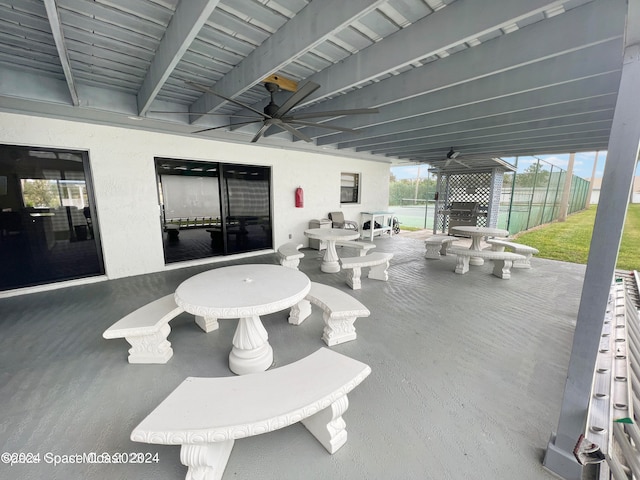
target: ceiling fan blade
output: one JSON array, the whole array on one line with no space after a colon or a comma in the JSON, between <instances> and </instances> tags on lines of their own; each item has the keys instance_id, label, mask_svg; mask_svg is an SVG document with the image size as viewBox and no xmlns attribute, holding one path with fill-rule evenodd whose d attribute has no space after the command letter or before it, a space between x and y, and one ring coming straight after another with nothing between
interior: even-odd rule
<instances>
[{"instance_id":1,"label":"ceiling fan blade","mask_svg":"<svg viewBox=\"0 0 640 480\"><path fill-rule=\"evenodd\" d=\"M264 124L252 139L250 143L254 143L258 141L267 131L272 125L273 124Z\"/></svg>"},{"instance_id":2,"label":"ceiling fan blade","mask_svg":"<svg viewBox=\"0 0 640 480\"><path fill-rule=\"evenodd\" d=\"M286 119L305 119L325 117L330 117L350 115L371 114L379 113L379 108L368 108L366 109L358 109L338 110L321 112L307 113L308 114L302 113L299 114L295 113Z\"/></svg>"},{"instance_id":3,"label":"ceiling fan blade","mask_svg":"<svg viewBox=\"0 0 640 480\"><path fill-rule=\"evenodd\" d=\"M211 94L221 98L234 104L258 114L262 118L271 118L271 117L260 111L248 105L218 93L209 88L190 81L184 81L189 85L197 89Z\"/></svg>"},{"instance_id":4,"label":"ceiling fan blade","mask_svg":"<svg viewBox=\"0 0 640 480\"><path fill-rule=\"evenodd\" d=\"M312 142L312 139L306 135L297 130L286 123L278 123L277 125L281 128L289 132L296 137L301 140L303 140L307 142Z\"/></svg>"},{"instance_id":5,"label":"ceiling fan blade","mask_svg":"<svg viewBox=\"0 0 640 480\"><path fill-rule=\"evenodd\" d=\"M234 126L238 126L245 125L253 123L262 122L262 120L260 119L257 119L249 121L235 123L231 123L227 125L225 125L214 127L204 129L192 132L190 133L196 134L218 129L227 128Z\"/></svg>"},{"instance_id":6,"label":"ceiling fan blade","mask_svg":"<svg viewBox=\"0 0 640 480\"><path fill-rule=\"evenodd\" d=\"M287 120L286 123L305 126L310 127L315 127L328 129L345 132L350 133L361 133L357 130L326 124L310 122L295 120Z\"/></svg>"},{"instance_id":7,"label":"ceiling fan blade","mask_svg":"<svg viewBox=\"0 0 640 480\"><path fill-rule=\"evenodd\" d=\"M462 166L468 168L466 169L471 169L471 166L468 165L462 161L458 159L453 159L454 161Z\"/></svg>"},{"instance_id":8,"label":"ceiling fan blade","mask_svg":"<svg viewBox=\"0 0 640 480\"><path fill-rule=\"evenodd\" d=\"M255 118L254 116L242 115L231 114L217 113L204 113L206 112L198 113L194 113L182 111L149 111L149 113L166 114L175 114L198 115L221 116L241 118Z\"/></svg>"},{"instance_id":9,"label":"ceiling fan blade","mask_svg":"<svg viewBox=\"0 0 640 480\"><path fill-rule=\"evenodd\" d=\"M303 85L282 104L279 108L274 115L277 118L281 117L303 100L317 90L321 86L313 81L308 81Z\"/></svg>"}]
</instances>

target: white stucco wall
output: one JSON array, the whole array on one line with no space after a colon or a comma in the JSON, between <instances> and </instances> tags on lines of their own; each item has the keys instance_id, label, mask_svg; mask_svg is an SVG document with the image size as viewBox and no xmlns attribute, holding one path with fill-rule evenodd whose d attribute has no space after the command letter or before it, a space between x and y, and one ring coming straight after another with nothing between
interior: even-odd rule
<instances>
[{"instance_id":1,"label":"white stucco wall","mask_svg":"<svg viewBox=\"0 0 640 480\"><path fill-rule=\"evenodd\" d=\"M106 272L110 279L165 270L154 160L156 156L217 162L265 165L272 166L273 229L275 247L290 240L309 245L303 232L312 218L326 218L328 212L343 209L345 218L360 221L360 211L387 209L388 203L389 164L337 156L284 150L252 144L236 144L204 139L21 115L0 113L0 142L17 145L84 150L89 152ZM361 173L361 204L341 207L340 201L340 172ZM294 192L299 185L304 189L304 208L294 208ZM227 260L231 257L216 257L199 263Z\"/></svg>"}]
</instances>

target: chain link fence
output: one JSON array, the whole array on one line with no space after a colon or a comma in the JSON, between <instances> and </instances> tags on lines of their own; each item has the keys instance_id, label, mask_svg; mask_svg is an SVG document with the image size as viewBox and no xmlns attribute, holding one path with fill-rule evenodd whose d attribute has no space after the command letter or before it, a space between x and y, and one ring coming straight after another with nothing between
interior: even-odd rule
<instances>
[{"instance_id":1,"label":"chain link fence","mask_svg":"<svg viewBox=\"0 0 640 480\"><path fill-rule=\"evenodd\" d=\"M504 173L497 228L508 230L512 235L558 219L560 215L567 172L561 168L540 159L528 157L516 162L517 171ZM402 225L406 227L432 229L434 224L434 195L437 188L435 179L421 179L418 186L404 182L392 182L390 188L390 206ZM569 193L567 215L582 210L588 206L587 199L589 192L590 182L573 174ZM414 191L416 196L412 198Z\"/></svg>"},{"instance_id":2,"label":"chain link fence","mask_svg":"<svg viewBox=\"0 0 640 480\"><path fill-rule=\"evenodd\" d=\"M567 172L560 168L540 159L534 159L533 162L526 162L516 163L517 171L505 174L501 193L500 212L498 219L498 228L506 229L512 235L558 219L560 215ZM587 205L590 182L573 174L568 195L568 202L567 215L584 209Z\"/></svg>"}]
</instances>

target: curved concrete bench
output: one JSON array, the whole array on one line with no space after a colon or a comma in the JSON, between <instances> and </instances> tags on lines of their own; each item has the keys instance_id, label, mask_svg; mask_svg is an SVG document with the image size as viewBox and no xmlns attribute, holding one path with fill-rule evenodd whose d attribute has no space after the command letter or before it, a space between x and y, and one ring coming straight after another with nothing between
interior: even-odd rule
<instances>
[{"instance_id":1,"label":"curved concrete bench","mask_svg":"<svg viewBox=\"0 0 640 480\"><path fill-rule=\"evenodd\" d=\"M456 240L456 237L447 235L433 235L425 240L425 258L430 259L440 259L440 256L446 256L447 252L450 247L452 242Z\"/></svg>"},{"instance_id":2,"label":"curved concrete bench","mask_svg":"<svg viewBox=\"0 0 640 480\"><path fill-rule=\"evenodd\" d=\"M177 306L172 293L150 303L127 315L107 329L103 334L104 339L123 338L133 347L129 350L128 363L167 363L174 353L167 338L171 330L168 322L184 311L181 307Z\"/></svg>"},{"instance_id":3,"label":"curved concrete bench","mask_svg":"<svg viewBox=\"0 0 640 480\"><path fill-rule=\"evenodd\" d=\"M300 259L304 257L304 253L300 252L299 249L304 245L293 243L287 243L282 245L278 248L277 252L279 259L280 265L290 268L297 269L300 262Z\"/></svg>"},{"instance_id":4,"label":"curved concrete bench","mask_svg":"<svg viewBox=\"0 0 640 480\"><path fill-rule=\"evenodd\" d=\"M361 269L364 267L370 267L368 278L386 281L388 280L388 274L387 270L389 266L389 262L393 255L392 253L375 252L364 256L344 258L339 260L346 274L346 283L354 290L361 288Z\"/></svg>"},{"instance_id":5,"label":"curved concrete bench","mask_svg":"<svg viewBox=\"0 0 640 480\"><path fill-rule=\"evenodd\" d=\"M533 254L539 254L539 250L533 247L505 240L493 239L487 239L486 243L490 244L493 251L505 251L505 249L509 249L515 253L526 256L524 261L515 261L512 268L531 268L530 260Z\"/></svg>"},{"instance_id":6,"label":"curved concrete bench","mask_svg":"<svg viewBox=\"0 0 640 480\"><path fill-rule=\"evenodd\" d=\"M311 288L305 299L292 307L289 318L289 323L299 325L311 314L311 303L323 309L323 318L325 326L322 338L327 345L331 346L353 340L357 337L354 325L355 320L359 317L366 317L370 315L370 311L360 302L350 295L336 288L311 281Z\"/></svg>"},{"instance_id":7,"label":"curved concrete bench","mask_svg":"<svg viewBox=\"0 0 640 480\"><path fill-rule=\"evenodd\" d=\"M367 254L369 250L370 250L376 247L375 243L371 242L356 241L344 240L336 240L336 246L340 246L350 248L358 251L359 256L363 256Z\"/></svg>"},{"instance_id":8,"label":"curved concrete bench","mask_svg":"<svg viewBox=\"0 0 640 480\"><path fill-rule=\"evenodd\" d=\"M469 271L469 261L471 257L478 257L494 261L494 266L492 274L503 279L510 279L510 272L513 262L525 260L525 256L511 252L500 252L489 250L472 250L462 247L450 247L449 252L457 255L457 261L455 273L463 274Z\"/></svg>"},{"instance_id":9,"label":"curved concrete bench","mask_svg":"<svg viewBox=\"0 0 640 480\"><path fill-rule=\"evenodd\" d=\"M348 407L347 394L363 381L372 371L368 365L327 349L323 348L292 364L267 371L238 377L202 378L188 377L133 430L130 437L132 441L154 444L181 445L180 461L189 468L185 479L219 480L222 476L232 449L235 439L262 434L301 422L329 453L333 454L346 443L347 434L342 416Z\"/></svg>"}]
</instances>

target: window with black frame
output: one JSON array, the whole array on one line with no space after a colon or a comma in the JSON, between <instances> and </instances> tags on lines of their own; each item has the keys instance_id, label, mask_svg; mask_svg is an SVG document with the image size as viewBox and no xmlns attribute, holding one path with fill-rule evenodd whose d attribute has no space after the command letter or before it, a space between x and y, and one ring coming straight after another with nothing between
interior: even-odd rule
<instances>
[{"instance_id":1,"label":"window with black frame","mask_svg":"<svg viewBox=\"0 0 640 480\"><path fill-rule=\"evenodd\" d=\"M271 248L270 183L270 168L245 165L235 165L164 158L156 158L163 239L165 262L170 263L205 258L213 256Z\"/></svg>"},{"instance_id":2,"label":"window with black frame","mask_svg":"<svg viewBox=\"0 0 640 480\"><path fill-rule=\"evenodd\" d=\"M90 179L87 152L6 145L0 145L0 263L2 267L0 277L0 291L104 274L104 268Z\"/></svg>"},{"instance_id":3,"label":"window with black frame","mask_svg":"<svg viewBox=\"0 0 640 480\"><path fill-rule=\"evenodd\" d=\"M341 182L340 199L340 203L344 204L347 203L359 203L359 195L360 175L357 173L341 173Z\"/></svg>"}]
</instances>

